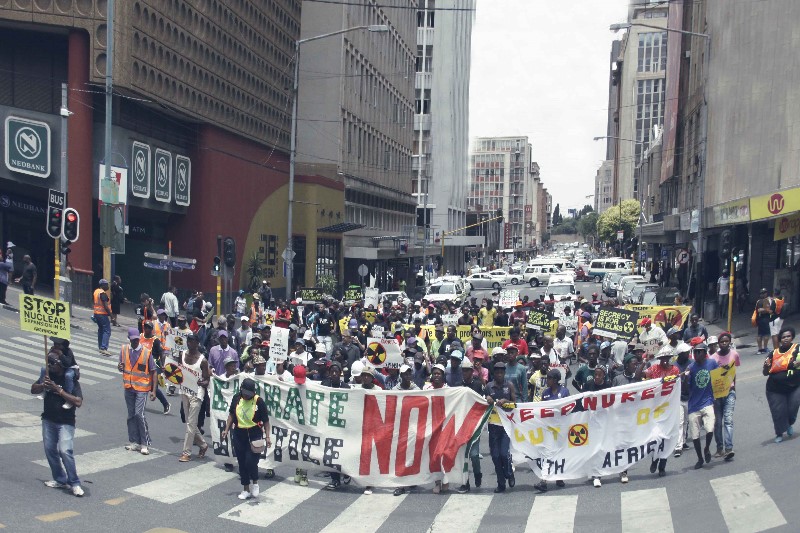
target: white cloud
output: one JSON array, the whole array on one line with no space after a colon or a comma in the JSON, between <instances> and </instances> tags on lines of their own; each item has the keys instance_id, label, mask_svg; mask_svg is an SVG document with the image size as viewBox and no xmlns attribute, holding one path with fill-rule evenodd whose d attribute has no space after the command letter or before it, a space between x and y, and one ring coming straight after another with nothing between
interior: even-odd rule
<instances>
[{"instance_id":1,"label":"white cloud","mask_svg":"<svg viewBox=\"0 0 800 533\"><path fill-rule=\"evenodd\" d=\"M612 41L619 37L608 30L610 24L626 20L628 0L478 0L472 40L470 103L470 136L528 135L533 147L533 159L539 162L544 183L564 212L567 206L581 206L588 201L584 197L594 192L594 176L605 155L605 143L591 138L605 135L607 123L609 57Z\"/></svg>"}]
</instances>

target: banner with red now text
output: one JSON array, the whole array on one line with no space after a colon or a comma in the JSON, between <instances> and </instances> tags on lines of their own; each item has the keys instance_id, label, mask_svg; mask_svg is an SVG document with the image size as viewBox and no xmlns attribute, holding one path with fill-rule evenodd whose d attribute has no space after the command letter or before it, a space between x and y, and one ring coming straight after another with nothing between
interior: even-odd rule
<instances>
[{"instance_id":1,"label":"banner with red now text","mask_svg":"<svg viewBox=\"0 0 800 533\"><path fill-rule=\"evenodd\" d=\"M586 479L592 476L604 476L621 473L641 460L665 459L671 456L678 441L680 414L680 381L647 380L596 392L579 394L558 400L519 404L507 411L498 408L501 421L511 441L511 452L515 463L528 463L536 475L545 480L563 480Z\"/></svg>"},{"instance_id":2,"label":"banner with red now text","mask_svg":"<svg viewBox=\"0 0 800 533\"><path fill-rule=\"evenodd\" d=\"M467 387L420 391L394 391L328 388L308 379L303 385L278 380L275 376L255 376L251 374L240 374L227 379L213 376L210 384L211 432L214 456L219 462L234 462L231 440L220 442L220 435L225 426L232 397L238 392L240 381L249 376L256 381L258 395L265 401L269 415L271 447L265 451L259 464L261 468L275 468L282 465L314 471L340 472L361 486L398 487L431 483L439 480L461 484L465 482L470 443L477 439L490 410L485 400Z\"/></svg>"}]
</instances>

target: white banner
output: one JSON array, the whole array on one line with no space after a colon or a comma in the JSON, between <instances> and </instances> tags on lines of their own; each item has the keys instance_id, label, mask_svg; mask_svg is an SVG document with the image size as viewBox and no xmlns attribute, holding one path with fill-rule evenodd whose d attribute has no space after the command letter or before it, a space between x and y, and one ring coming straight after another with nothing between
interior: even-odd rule
<instances>
[{"instance_id":1,"label":"white banner","mask_svg":"<svg viewBox=\"0 0 800 533\"><path fill-rule=\"evenodd\" d=\"M379 289L372 287L366 287L364 291L364 308L367 309L372 305L372 309L378 309Z\"/></svg>"},{"instance_id":2,"label":"white banner","mask_svg":"<svg viewBox=\"0 0 800 533\"><path fill-rule=\"evenodd\" d=\"M260 466L268 469L283 465L313 470L336 471L351 477L360 486L399 487L429 483L439 480L461 484L467 468L469 444L479 438L481 429L489 413L486 401L467 387L422 391L384 391L377 389L331 389L309 380L303 385L279 381L275 377L240 374L227 380L214 376L210 383L213 452L216 459L222 462L232 462L233 455L230 438L220 443L220 434L225 425L231 400L238 391L240 380L251 376L256 382L258 395L265 400L269 416L271 447L265 451Z\"/></svg>"},{"instance_id":3,"label":"white banner","mask_svg":"<svg viewBox=\"0 0 800 533\"><path fill-rule=\"evenodd\" d=\"M270 340L270 358L276 362L282 362L287 359L289 351L289 334L290 332L288 328L278 328L274 327L271 329Z\"/></svg>"},{"instance_id":4,"label":"white banner","mask_svg":"<svg viewBox=\"0 0 800 533\"><path fill-rule=\"evenodd\" d=\"M449 325L458 326L458 319L460 315L456 314L441 314L442 324L445 326L451 326Z\"/></svg>"},{"instance_id":5,"label":"white banner","mask_svg":"<svg viewBox=\"0 0 800 533\"><path fill-rule=\"evenodd\" d=\"M503 308L507 308L514 307L519 299L519 290L513 289L507 289L505 290L501 290L499 294L499 299L498 306Z\"/></svg>"},{"instance_id":6,"label":"white banner","mask_svg":"<svg viewBox=\"0 0 800 533\"><path fill-rule=\"evenodd\" d=\"M367 339L367 346L365 352L365 357L374 368L399 368L404 362L399 342L396 337L384 338L374 338L372 337Z\"/></svg>"},{"instance_id":7,"label":"white banner","mask_svg":"<svg viewBox=\"0 0 800 533\"><path fill-rule=\"evenodd\" d=\"M187 336L191 331L184 333L174 329L173 328L172 332L165 337L165 344L164 349L173 351L174 354L177 358L177 352L187 351L188 347L186 341Z\"/></svg>"},{"instance_id":8,"label":"white banner","mask_svg":"<svg viewBox=\"0 0 800 533\"><path fill-rule=\"evenodd\" d=\"M596 393L586 393L548 402L518 404L510 411L499 410L501 421L511 440L512 455L515 463L527 462L538 477L547 480L569 480L616 474L647 458L665 459L671 456L678 440L680 412L680 381L650 380L607 389Z\"/></svg>"},{"instance_id":9,"label":"white banner","mask_svg":"<svg viewBox=\"0 0 800 533\"><path fill-rule=\"evenodd\" d=\"M179 389L179 393L187 394L193 396L197 396L198 392L198 380L202 379L201 371L196 371L181 363L178 359L168 355L165 359L163 371L164 379L171 385L175 385Z\"/></svg>"}]
</instances>

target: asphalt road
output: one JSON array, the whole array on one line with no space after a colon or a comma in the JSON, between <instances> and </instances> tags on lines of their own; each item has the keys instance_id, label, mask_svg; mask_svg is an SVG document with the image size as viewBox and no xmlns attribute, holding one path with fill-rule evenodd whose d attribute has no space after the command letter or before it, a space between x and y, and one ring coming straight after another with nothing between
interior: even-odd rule
<instances>
[{"instance_id":1,"label":"asphalt road","mask_svg":"<svg viewBox=\"0 0 800 533\"><path fill-rule=\"evenodd\" d=\"M276 479L261 482L261 501L240 505L238 479L207 460L178 464L184 428L179 419L177 398L171 398L173 413L164 417L158 402L150 404L148 418L155 453L147 458L121 449L126 442L125 409L120 380L112 362L93 353L94 334L86 312L77 309L75 323L86 329L73 331L76 355L83 369L84 406L78 412L78 430L74 447L87 496L79 500L66 492L46 488L42 483L50 478L42 450L39 420L41 401L27 394L41 360L41 338L18 331L18 314L0 308L0 449L2 453L0 524L7 531L113 531L117 533L153 531L304 531L374 531L403 533L432 531L553 532L579 531L640 532L796 531L800 515L796 502L798 437L775 445L758 357L748 349L738 374L735 443L736 457L731 463L716 460L698 472L692 469L696 458L691 451L669 461L664 479L649 474L647 463L632 468L627 486L609 477L599 490L584 482L573 482L540 496L532 489L537 480L525 466L517 469L517 486L501 496L491 493L496 484L485 435L482 441L484 486L465 495L432 495L429 486L399 499L383 489L368 497L352 484L335 493L320 490L326 479L315 475L309 488L299 488L288 478L294 470L278 469ZM112 347L117 350L123 341L122 328L114 328ZM593 283L578 288L591 294Z\"/></svg>"}]
</instances>

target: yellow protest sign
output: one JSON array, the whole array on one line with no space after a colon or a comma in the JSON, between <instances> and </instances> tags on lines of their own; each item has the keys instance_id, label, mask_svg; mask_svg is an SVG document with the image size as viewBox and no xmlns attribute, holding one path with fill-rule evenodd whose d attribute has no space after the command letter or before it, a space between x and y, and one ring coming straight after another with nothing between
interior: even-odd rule
<instances>
[{"instance_id":1,"label":"yellow protest sign","mask_svg":"<svg viewBox=\"0 0 800 533\"><path fill-rule=\"evenodd\" d=\"M49 336L54 336L69 340L71 335L70 330L70 312L68 303L52 299L34 295L20 294L19 300L20 318L20 326L21 330Z\"/></svg>"},{"instance_id":2,"label":"yellow protest sign","mask_svg":"<svg viewBox=\"0 0 800 533\"><path fill-rule=\"evenodd\" d=\"M628 304L624 306L624 309L638 312L640 320L646 317L651 319L654 325L657 325L666 331L673 326L679 329L682 329L688 317L691 313L691 306L653 306Z\"/></svg>"},{"instance_id":3,"label":"yellow protest sign","mask_svg":"<svg viewBox=\"0 0 800 533\"><path fill-rule=\"evenodd\" d=\"M365 310L364 313L364 318L371 324L375 323L376 317L376 311Z\"/></svg>"},{"instance_id":4,"label":"yellow protest sign","mask_svg":"<svg viewBox=\"0 0 800 533\"><path fill-rule=\"evenodd\" d=\"M731 386L735 378L736 372L735 364L732 362L727 365L724 365L710 371L713 392L715 399L718 399L727 397L730 391Z\"/></svg>"}]
</instances>

